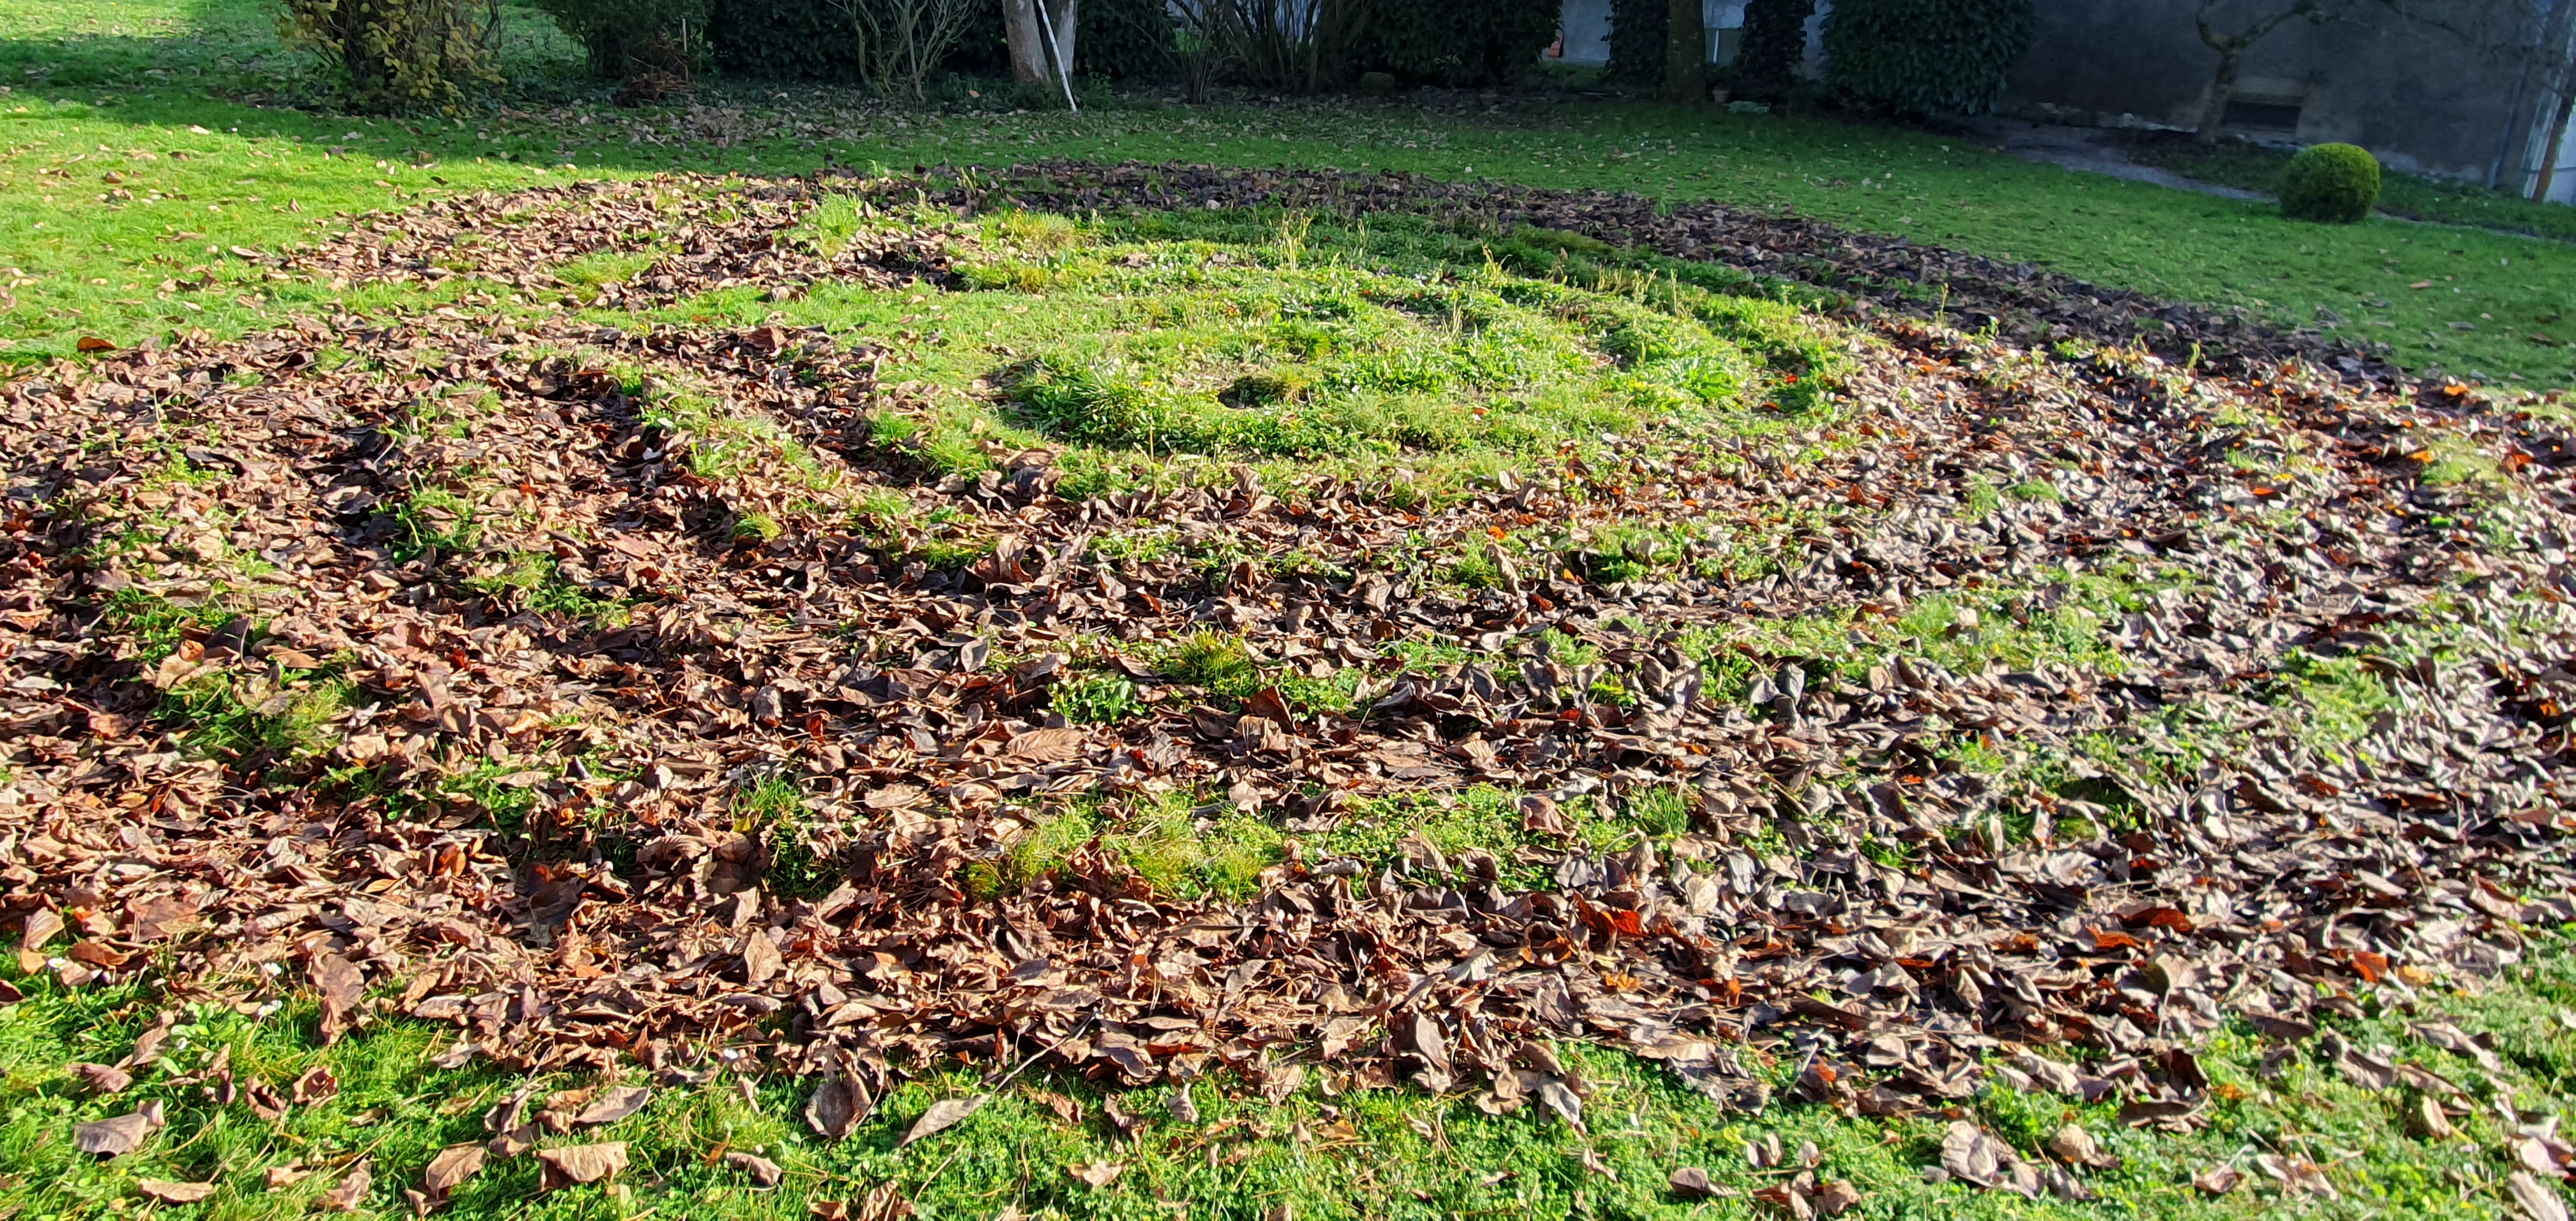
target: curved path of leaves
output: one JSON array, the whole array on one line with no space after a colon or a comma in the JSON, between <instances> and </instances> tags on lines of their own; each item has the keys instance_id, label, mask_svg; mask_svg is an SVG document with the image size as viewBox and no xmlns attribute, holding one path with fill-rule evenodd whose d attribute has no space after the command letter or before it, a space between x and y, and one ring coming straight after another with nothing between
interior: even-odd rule
<instances>
[{"instance_id":1,"label":"curved path of leaves","mask_svg":"<svg viewBox=\"0 0 2576 1221\"><path fill-rule=\"evenodd\" d=\"M1744 1040L1806 1058L1799 1089L1840 1106L1892 1113L1966 1096L1998 1044L2081 1044L2102 1053L2084 1073L2030 1060L2043 1085L2126 1095L2139 1122L2187 1123L2205 1088L2188 1047L2231 1012L2298 1038L2313 1006L2515 961L2526 921L2568 919L2569 458L2563 434L2533 417L2431 394L2423 405L2294 367L2198 376L2133 350L2059 360L1903 320L1867 321L1835 416L1762 437L1535 471L1425 516L1351 485L1199 487L1078 502L1059 496L1052 452L999 453L983 478L938 480L872 425L924 405L874 376L881 350L773 327L726 334L509 321L469 305L101 356L5 388L7 725L0 853L25 964L77 983L144 972L191 994L319 987L333 1034L378 1007L457 1025L456 1052L537 1068L633 1058L687 1075L720 1043L819 1078L811 1122L844 1132L904 1065L935 1056L1046 1057L1131 1085L1228 1068L1283 1093L1315 1071L1580 1112L1584 1087L1547 1049L1563 1037L1620 1044L1747 1108L1765 1093L1735 1058ZM357 280L463 274L541 284L543 267L623 242L662 252L617 291L640 302L721 286L933 275L938 249L894 243L820 260L776 241L816 198L807 183L662 182L434 206L298 260ZM988 881L1050 802L1184 791L1320 839L1370 798L1480 786L1521 792L1519 853L1446 855L1418 836L1386 862L1289 852L1249 903L1157 894L1099 850L995 897ZM1766 519L1827 507L1764 575L1600 584L1505 569L1500 589L1446 591L1405 558L1419 541L1558 523ZM1151 675L1135 650L1205 628L1239 635L1273 673L1363 672L1353 714L1306 711L1273 688L1231 707ZM707 439L648 425L635 374L772 424L813 458L708 474ZM1098 560L1085 539L1142 520L1235 538L1251 556L1319 556L1352 580ZM1245 176L1057 166L1006 184L1038 204L1248 196ZM906 563L863 506L890 487L1001 540L991 556L954 573ZM2097 648L1973 666L1979 642L2053 619L2088 579L2139 586ZM1663 844L1553 838L1583 802L1680 792L1695 829ZM1972 606L1916 649L1731 630L1815 614L1879 623L1937 597ZM1134 672L1158 697L1115 726L1049 716L1051 687L1085 666ZM1671 250L1735 255L1716 218L1626 213L1614 227ZM2347 716L2293 678L2325 658L2386 698ZM805 793L809 826L762 825L741 794L783 780ZM500 573L534 562L544 584L624 616L542 609ZM1352 197L1367 207L1448 207L1453 191L1402 183ZM1509 202L1582 230L1597 201L1522 194ZM1798 257L1880 276L1889 253L1810 245ZM1970 488L2047 478L2054 495L1969 506ZM2045 766L1961 767L1980 744ZM2438 462L2466 454L2479 480L2427 482ZM923 184L880 180L846 187L902 203ZM830 866L800 890L785 871L814 857ZM2091 295L2110 327L2135 304Z\"/></svg>"}]
</instances>

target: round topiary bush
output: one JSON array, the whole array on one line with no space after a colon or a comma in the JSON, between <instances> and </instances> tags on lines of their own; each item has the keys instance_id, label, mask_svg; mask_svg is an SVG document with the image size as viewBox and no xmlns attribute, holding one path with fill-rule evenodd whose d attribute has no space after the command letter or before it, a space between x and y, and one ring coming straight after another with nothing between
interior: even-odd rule
<instances>
[{"instance_id":1,"label":"round topiary bush","mask_svg":"<svg viewBox=\"0 0 2576 1221\"><path fill-rule=\"evenodd\" d=\"M2371 153L2352 144L2331 143L2312 146L2294 156L2283 171L2279 193L2281 209L2286 217L2322 223L2350 224L2366 219L2381 191L2382 167Z\"/></svg>"}]
</instances>

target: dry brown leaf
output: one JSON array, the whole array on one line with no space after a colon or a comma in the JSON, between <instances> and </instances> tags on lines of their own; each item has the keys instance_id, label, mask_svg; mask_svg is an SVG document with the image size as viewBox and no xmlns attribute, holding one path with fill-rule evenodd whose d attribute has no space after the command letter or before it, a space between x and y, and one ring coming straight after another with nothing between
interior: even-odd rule
<instances>
[{"instance_id":1,"label":"dry brown leaf","mask_svg":"<svg viewBox=\"0 0 2576 1221\"><path fill-rule=\"evenodd\" d=\"M1032 1086L1022 1086L1022 1092L1046 1105L1062 1123L1077 1127L1081 1125L1083 1112L1080 1102L1066 1095Z\"/></svg>"},{"instance_id":2,"label":"dry brown leaf","mask_svg":"<svg viewBox=\"0 0 2576 1221\"><path fill-rule=\"evenodd\" d=\"M973 1114L991 1100L991 1094L944 1099L935 1103L920 1116L899 1141L898 1148L906 1146L951 1127Z\"/></svg>"},{"instance_id":3,"label":"dry brown leaf","mask_svg":"<svg viewBox=\"0 0 2576 1221\"><path fill-rule=\"evenodd\" d=\"M371 1169L363 1160L321 1196L321 1204L327 1211L347 1212L356 1211L367 1195L372 1182Z\"/></svg>"},{"instance_id":4,"label":"dry brown leaf","mask_svg":"<svg viewBox=\"0 0 2576 1221\"><path fill-rule=\"evenodd\" d=\"M621 1086L606 1091L575 1116L572 1122L574 1126L603 1126L623 1120L641 1111L651 1099L651 1090L640 1086Z\"/></svg>"},{"instance_id":5,"label":"dry brown leaf","mask_svg":"<svg viewBox=\"0 0 2576 1221\"><path fill-rule=\"evenodd\" d=\"M135 1185L145 1195L163 1204L180 1205L200 1202L215 1194L218 1189L217 1184L178 1182L149 1178L139 1178Z\"/></svg>"},{"instance_id":6,"label":"dry brown leaf","mask_svg":"<svg viewBox=\"0 0 2576 1221\"><path fill-rule=\"evenodd\" d=\"M1030 763L1053 763L1069 761L1080 755L1086 737L1082 730L1071 728L1037 728L1013 736L1005 747L1004 753L1011 758Z\"/></svg>"},{"instance_id":7,"label":"dry brown leaf","mask_svg":"<svg viewBox=\"0 0 2576 1221\"><path fill-rule=\"evenodd\" d=\"M914 1215L913 1208L892 1183L884 1183L871 1190L851 1217L851 1221L899 1221Z\"/></svg>"},{"instance_id":8,"label":"dry brown leaf","mask_svg":"<svg viewBox=\"0 0 2576 1221\"><path fill-rule=\"evenodd\" d=\"M846 1074L830 1076L820 1083L809 1097L804 1116L810 1127L819 1135L835 1140L847 1137L873 1107L862 1085Z\"/></svg>"},{"instance_id":9,"label":"dry brown leaf","mask_svg":"<svg viewBox=\"0 0 2576 1221\"><path fill-rule=\"evenodd\" d=\"M326 1045L333 1042L349 1028L349 1020L364 998L364 975L356 965L336 954L324 953L313 956L308 965L308 971L321 996L323 1011L321 1027Z\"/></svg>"},{"instance_id":10,"label":"dry brown leaf","mask_svg":"<svg viewBox=\"0 0 2576 1221\"><path fill-rule=\"evenodd\" d=\"M1717 1193L1716 1187L1705 1168L1687 1167L1671 1172L1668 1178L1668 1188L1676 1196L1686 1200L1709 1198Z\"/></svg>"},{"instance_id":11,"label":"dry brown leaf","mask_svg":"<svg viewBox=\"0 0 2576 1221\"><path fill-rule=\"evenodd\" d=\"M774 1188L783 1180L783 1170L777 1163L767 1158L749 1152L736 1150L726 1153L723 1160L726 1164L747 1173L759 1187Z\"/></svg>"},{"instance_id":12,"label":"dry brown leaf","mask_svg":"<svg viewBox=\"0 0 2576 1221\"><path fill-rule=\"evenodd\" d=\"M2530 1221L2569 1221L2569 1212L2562 1198L2556 1189L2523 1171L2514 1171L2507 1179L2508 1192L2516 1205Z\"/></svg>"},{"instance_id":13,"label":"dry brown leaf","mask_svg":"<svg viewBox=\"0 0 2576 1221\"><path fill-rule=\"evenodd\" d=\"M79 1124L75 1130L75 1145L82 1152L108 1158L120 1156L138 1147L158 1125L155 1110L138 1110L105 1120Z\"/></svg>"},{"instance_id":14,"label":"dry brown leaf","mask_svg":"<svg viewBox=\"0 0 2576 1221\"><path fill-rule=\"evenodd\" d=\"M103 1096L119 1093L130 1087L133 1079L130 1074L121 1069L106 1065L91 1063L74 1063L66 1067L80 1082L84 1090L92 1095Z\"/></svg>"},{"instance_id":15,"label":"dry brown leaf","mask_svg":"<svg viewBox=\"0 0 2576 1221\"><path fill-rule=\"evenodd\" d=\"M444 1199L453 1188L477 1175L485 1164L487 1153L483 1145L468 1143L448 1147L433 1157L424 1170L422 1189L432 1200Z\"/></svg>"},{"instance_id":16,"label":"dry brown leaf","mask_svg":"<svg viewBox=\"0 0 2576 1221\"><path fill-rule=\"evenodd\" d=\"M2413 1110L2413 1117L2418 1133L2429 1140L2451 1140L2459 1134L2438 1101L2429 1095L2418 1095Z\"/></svg>"},{"instance_id":17,"label":"dry brown leaf","mask_svg":"<svg viewBox=\"0 0 2576 1221\"><path fill-rule=\"evenodd\" d=\"M607 1142L580 1146L561 1146L537 1149L535 1155L542 1165L541 1190L556 1190L575 1185L589 1184L612 1178L627 1165L627 1146L625 1142Z\"/></svg>"},{"instance_id":18,"label":"dry brown leaf","mask_svg":"<svg viewBox=\"0 0 2576 1221\"><path fill-rule=\"evenodd\" d=\"M2119 1165L2119 1159L2104 1152L2089 1131L2079 1125L2067 1124L2052 1136L2048 1143L2049 1151L2068 1163L2093 1168L2110 1168Z\"/></svg>"},{"instance_id":19,"label":"dry brown leaf","mask_svg":"<svg viewBox=\"0 0 2576 1221\"><path fill-rule=\"evenodd\" d=\"M1114 1181L1123 1173L1125 1166L1104 1161L1096 1161L1087 1165L1068 1166L1067 1173L1073 1178L1095 1189L1104 1188Z\"/></svg>"},{"instance_id":20,"label":"dry brown leaf","mask_svg":"<svg viewBox=\"0 0 2576 1221\"><path fill-rule=\"evenodd\" d=\"M336 1078L327 1067L318 1065L299 1076L292 1084L289 1093L292 1102L301 1105L312 1105L327 1101L337 1096L339 1088Z\"/></svg>"}]
</instances>

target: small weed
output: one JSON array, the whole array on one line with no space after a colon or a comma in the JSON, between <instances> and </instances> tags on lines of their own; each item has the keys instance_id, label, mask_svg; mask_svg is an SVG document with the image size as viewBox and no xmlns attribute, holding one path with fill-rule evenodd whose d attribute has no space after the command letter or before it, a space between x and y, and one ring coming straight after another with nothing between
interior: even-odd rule
<instances>
[{"instance_id":1,"label":"small weed","mask_svg":"<svg viewBox=\"0 0 2576 1221\"><path fill-rule=\"evenodd\" d=\"M760 837L771 857L764 884L775 893L788 897L809 897L823 893L839 878L834 867L816 853L805 794L791 777L773 774L760 776L736 788L731 803L737 832Z\"/></svg>"},{"instance_id":2,"label":"small weed","mask_svg":"<svg viewBox=\"0 0 2576 1221\"><path fill-rule=\"evenodd\" d=\"M132 638L135 658L146 665L155 664L174 653L184 639L207 634L236 617L211 597L194 603L179 603L157 593L131 588L111 592L102 609L102 622L111 630Z\"/></svg>"},{"instance_id":3,"label":"small weed","mask_svg":"<svg viewBox=\"0 0 2576 1221\"><path fill-rule=\"evenodd\" d=\"M1116 724L1138 713L1144 706L1140 691L1132 682L1119 675L1095 673L1079 676L1055 686L1051 693L1051 708L1069 721L1080 724Z\"/></svg>"},{"instance_id":4,"label":"small weed","mask_svg":"<svg viewBox=\"0 0 2576 1221\"><path fill-rule=\"evenodd\" d=\"M586 618L611 614L622 608L622 600L601 596L566 579L555 556L542 552L515 552L462 581L463 587L530 611Z\"/></svg>"},{"instance_id":5,"label":"small weed","mask_svg":"<svg viewBox=\"0 0 2576 1221\"><path fill-rule=\"evenodd\" d=\"M2320 657L2302 650L2293 650L2283 656L2274 688L2276 695L2290 697L2306 705L2310 716L2303 730L2310 741L2325 747L2343 746L2371 732L2376 718L2399 707L2397 699L2383 678L2361 656Z\"/></svg>"},{"instance_id":6,"label":"small weed","mask_svg":"<svg viewBox=\"0 0 2576 1221\"><path fill-rule=\"evenodd\" d=\"M394 517L397 529L395 556L405 561L434 553L455 554L471 552L481 536L473 505L459 492L440 486L418 487L395 508Z\"/></svg>"}]
</instances>

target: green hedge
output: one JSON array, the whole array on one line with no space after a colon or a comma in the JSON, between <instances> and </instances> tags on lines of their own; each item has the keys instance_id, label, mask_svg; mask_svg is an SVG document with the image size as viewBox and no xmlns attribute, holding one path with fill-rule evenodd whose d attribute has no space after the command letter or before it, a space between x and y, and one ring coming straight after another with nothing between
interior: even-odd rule
<instances>
[{"instance_id":1,"label":"green hedge","mask_svg":"<svg viewBox=\"0 0 2576 1221\"><path fill-rule=\"evenodd\" d=\"M1742 42L1729 76L1734 88L1748 97L1773 98L1787 95L1793 88L1807 49L1807 24L1816 9L1816 0L1750 0L1746 8Z\"/></svg>"},{"instance_id":2,"label":"green hedge","mask_svg":"<svg viewBox=\"0 0 2576 1221\"><path fill-rule=\"evenodd\" d=\"M712 0L708 17L708 44L716 67L727 76L756 79L854 81L860 77L859 55L847 18L822 0ZM995 23L999 22L998 0L994 0Z\"/></svg>"},{"instance_id":3,"label":"green hedge","mask_svg":"<svg viewBox=\"0 0 2576 1221\"><path fill-rule=\"evenodd\" d=\"M1612 0L1610 28L1608 37L1609 59L1604 75L1612 82L1639 87L1658 87L1664 79L1670 18L1667 0Z\"/></svg>"},{"instance_id":4,"label":"green hedge","mask_svg":"<svg viewBox=\"0 0 2576 1221\"><path fill-rule=\"evenodd\" d=\"M2029 49L2034 29L2033 0L1838 0L1824 22L1823 35L1827 84L1839 101L1858 109L1904 115L1923 115L1938 111L1981 113L2001 94L2011 69Z\"/></svg>"},{"instance_id":5,"label":"green hedge","mask_svg":"<svg viewBox=\"0 0 2576 1221\"><path fill-rule=\"evenodd\" d=\"M1452 0L1442 4L1421 0L1381 0L1353 58L1361 70L1383 70L1404 79L1455 87L1516 83L1527 76L1560 29L1560 0Z\"/></svg>"},{"instance_id":6,"label":"green hedge","mask_svg":"<svg viewBox=\"0 0 2576 1221\"><path fill-rule=\"evenodd\" d=\"M566 34L585 45L592 73L605 78L622 78L638 73L665 72L686 73L692 68L707 27L707 0L535 0L536 6L547 13Z\"/></svg>"}]
</instances>

